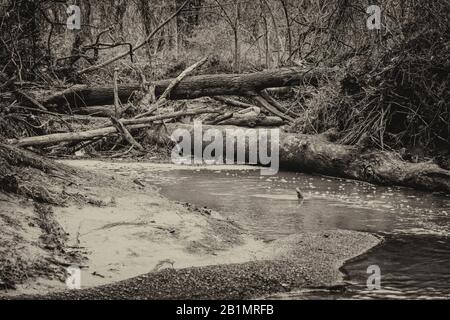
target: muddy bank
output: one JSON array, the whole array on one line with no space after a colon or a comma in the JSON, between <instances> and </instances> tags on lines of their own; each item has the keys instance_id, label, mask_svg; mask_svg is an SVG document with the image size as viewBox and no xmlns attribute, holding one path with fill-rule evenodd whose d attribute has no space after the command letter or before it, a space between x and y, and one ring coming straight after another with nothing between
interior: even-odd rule
<instances>
[{"instance_id":1,"label":"muddy bank","mask_svg":"<svg viewBox=\"0 0 450 320\"><path fill-rule=\"evenodd\" d=\"M37 297L21 297L24 298L59 299L241 299L258 298L272 293L285 292L301 288L330 286L338 284L342 278L338 270L344 261L362 253L381 242L379 238L365 233L342 231L333 232L303 234L278 241L270 246L272 253L272 260L259 260L236 264L218 265L202 267L195 267L179 269L166 269L155 273L151 273L113 284L77 291L68 291Z\"/></svg>"},{"instance_id":2,"label":"muddy bank","mask_svg":"<svg viewBox=\"0 0 450 320\"><path fill-rule=\"evenodd\" d=\"M44 278L48 281L54 281L59 282L64 280L65 274L64 268L61 264L65 261L69 264L78 260L78 255L65 247L65 234L60 228L51 210L43 205L33 204L19 197L0 193L0 295L18 289L20 285L28 282L32 279Z\"/></svg>"},{"instance_id":3,"label":"muddy bank","mask_svg":"<svg viewBox=\"0 0 450 320\"><path fill-rule=\"evenodd\" d=\"M65 266L75 263L80 263L82 258L78 251L66 245L67 235L58 222L52 208L72 203L85 204L89 202L96 203L96 200L88 196L79 194L77 190L80 184L90 185L91 181L89 174L78 173L72 168L46 160L26 151L5 147L1 144L0 149L0 247L0 295L18 290L20 286L38 279L59 283L65 279Z\"/></svg>"}]
</instances>

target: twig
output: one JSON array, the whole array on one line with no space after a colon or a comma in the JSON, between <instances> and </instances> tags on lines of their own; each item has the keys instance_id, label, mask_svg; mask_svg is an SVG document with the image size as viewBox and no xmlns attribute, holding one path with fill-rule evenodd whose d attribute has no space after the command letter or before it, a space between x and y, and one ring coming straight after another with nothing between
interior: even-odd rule
<instances>
[{"instance_id":1,"label":"twig","mask_svg":"<svg viewBox=\"0 0 450 320\"><path fill-rule=\"evenodd\" d=\"M219 123L225 120L227 120L233 117L233 113L232 112L229 112L225 113L206 123L209 125L214 125Z\"/></svg>"},{"instance_id":2,"label":"twig","mask_svg":"<svg viewBox=\"0 0 450 320\"><path fill-rule=\"evenodd\" d=\"M298 115L291 111L290 111L279 102L275 99L265 90L264 90L260 92L260 95L265 99L272 105L277 109L284 114L286 114L292 117L298 117Z\"/></svg>"},{"instance_id":3,"label":"twig","mask_svg":"<svg viewBox=\"0 0 450 320\"><path fill-rule=\"evenodd\" d=\"M167 101L167 99L170 95L171 92L182 80L196 69L202 66L208 59L208 57L203 58L203 59L192 65L186 69L176 78L172 81L163 93L158 99L156 103L146 112L135 117L135 119L143 118L144 117L150 115L154 112Z\"/></svg>"},{"instance_id":4,"label":"twig","mask_svg":"<svg viewBox=\"0 0 450 320\"><path fill-rule=\"evenodd\" d=\"M145 150L143 146L136 141L121 121L113 117L110 117L111 121L118 131L127 142L131 145L136 147L139 151L144 152Z\"/></svg>"},{"instance_id":5,"label":"twig","mask_svg":"<svg viewBox=\"0 0 450 320\"><path fill-rule=\"evenodd\" d=\"M215 96L210 98L212 98L212 99L226 104L231 106L240 108L245 109L253 107L255 107L254 105L236 100L230 98L226 98L221 96Z\"/></svg>"},{"instance_id":6,"label":"twig","mask_svg":"<svg viewBox=\"0 0 450 320\"><path fill-rule=\"evenodd\" d=\"M30 103L38 109L39 109L43 111L47 111L47 109L39 102L24 92L20 90L16 90L16 92L20 97L24 99Z\"/></svg>"},{"instance_id":7,"label":"twig","mask_svg":"<svg viewBox=\"0 0 450 320\"><path fill-rule=\"evenodd\" d=\"M126 155L132 151L134 147L133 144L129 149L121 153L116 154L111 156L111 158L117 158L122 157Z\"/></svg>"},{"instance_id":8,"label":"twig","mask_svg":"<svg viewBox=\"0 0 450 320\"><path fill-rule=\"evenodd\" d=\"M270 112L271 113L289 122L293 122L294 120L293 118L288 115L286 115L278 110L274 106L258 93L254 92L249 92L248 94L263 108Z\"/></svg>"},{"instance_id":9,"label":"twig","mask_svg":"<svg viewBox=\"0 0 450 320\"><path fill-rule=\"evenodd\" d=\"M134 52L147 44L154 35L173 19L179 15L179 14L190 1L191 0L186 0L175 13L158 26L146 39L134 48L131 50L118 55L117 56L106 61L100 64L86 68L77 72L78 75L80 75L91 72L104 67Z\"/></svg>"},{"instance_id":10,"label":"twig","mask_svg":"<svg viewBox=\"0 0 450 320\"><path fill-rule=\"evenodd\" d=\"M159 98L159 100L166 99L168 98L171 92L175 86L179 84L182 80L196 69L202 66L208 60L207 56L196 63L192 65L183 71L178 77L174 79Z\"/></svg>"},{"instance_id":11,"label":"twig","mask_svg":"<svg viewBox=\"0 0 450 320\"><path fill-rule=\"evenodd\" d=\"M10 108L17 109L21 109L29 111L36 112L44 114L46 114L58 117L67 127L70 131L73 131L73 129L69 122L65 121L63 117L68 115L66 115L60 114L44 110L32 108L27 107L18 105L14 105L9 107Z\"/></svg>"}]
</instances>

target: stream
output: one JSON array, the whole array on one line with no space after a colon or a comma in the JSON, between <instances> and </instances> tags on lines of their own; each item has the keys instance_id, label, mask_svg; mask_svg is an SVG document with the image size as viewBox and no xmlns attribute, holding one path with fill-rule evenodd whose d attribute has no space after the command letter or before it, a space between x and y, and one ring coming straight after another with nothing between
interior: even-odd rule
<instances>
[{"instance_id":1,"label":"stream","mask_svg":"<svg viewBox=\"0 0 450 320\"><path fill-rule=\"evenodd\" d=\"M398 299L402 298L415 299L450 298L450 195L434 194L396 187L383 187L350 180L288 172L282 172L272 177L260 176L259 170L247 169L242 170L186 169L159 170L139 164L137 170L145 176L145 180L158 186L162 194L172 200L191 203L220 211L224 215L238 222L256 237L269 241L300 232L343 229L376 233L385 237L385 242L364 255L347 262L341 270L345 274L346 290L337 292L321 289L312 289L275 295L265 298L276 299L374 299ZM367 268L371 265L378 265L381 271L381 290L368 290L366 283L368 277ZM295 190L296 186L301 189L305 199L299 202Z\"/></svg>"}]
</instances>

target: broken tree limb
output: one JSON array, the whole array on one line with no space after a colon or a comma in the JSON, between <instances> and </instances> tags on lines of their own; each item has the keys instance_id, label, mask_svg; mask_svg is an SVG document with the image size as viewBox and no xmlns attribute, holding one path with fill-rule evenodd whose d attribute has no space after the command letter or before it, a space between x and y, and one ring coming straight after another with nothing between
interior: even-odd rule
<instances>
[{"instance_id":1,"label":"broken tree limb","mask_svg":"<svg viewBox=\"0 0 450 320\"><path fill-rule=\"evenodd\" d=\"M249 128L258 127L278 127L284 125L285 122L281 118L274 116L260 117L262 116L250 116L248 117L239 117L235 118L235 117L230 118L217 123L219 125L230 125L244 127L251 127Z\"/></svg>"},{"instance_id":2,"label":"broken tree limb","mask_svg":"<svg viewBox=\"0 0 450 320\"><path fill-rule=\"evenodd\" d=\"M151 105L149 110L143 113L136 116L135 115L135 119L143 118L152 114L157 110L163 106L168 101L165 99L158 99L155 103Z\"/></svg>"},{"instance_id":3,"label":"broken tree limb","mask_svg":"<svg viewBox=\"0 0 450 320\"><path fill-rule=\"evenodd\" d=\"M67 104L72 107L86 107L87 105L80 103L76 104L72 104L71 101L65 99L65 97L69 97L75 95L79 92L83 92L83 90L86 90L90 87L86 85L75 85L61 91L53 94L52 94L43 101L41 101L42 104L49 107L53 106L53 103L47 103L47 101L51 101L55 100L55 105L57 106L61 106ZM113 96L112 97L111 101L113 102ZM122 100L123 102L122 97L118 97ZM81 102L82 100L81 99L77 102ZM112 90L112 96L114 93ZM92 106L96 104L91 104L91 106ZM120 96L120 92L119 90L119 94Z\"/></svg>"},{"instance_id":4,"label":"broken tree limb","mask_svg":"<svg viewBox=\"0 0 450 320\"><path fill-rule=\"evenodd\" d=\"M113 78L114 84L114 88L113 86L114 92L114 117L118 118L118 112L120 108L120 103L118 89L118 75L119 69L117 68L115 68L114 73L114 80Z\"/></svg>"},{"instance_id":5,"label":"broken tree limb","mask_svg":"<svg viewBox=\"0 0 450 320\"><path fill-rule=\"evenodd\" d=\"M261 96L266 100L273 106L277 109L284 114L288 115L295 118L299 116L299 115L289 110L278 101L271 96L266 90L262 90L260 93Z\"/></svg>"},{"instance_id":6,"label":"broken tree limb","mask_svg":"<svg viewBox=\"0 0 450 320\"><path fill-rule=\"evenodd\" d=\"M276 108L268 101L262 96L259 94L255 92L249 92L248 95L252 97L262 108L266 110L272 114L281 118L289 122L293 122L294 120L293 118L288 115L287 115L280 111Z\"/></svg>"},{"instance_id":7,"label":"broken tree limb","mask_svg":"<svg viewBox=\"0 0 450 320\"><path fill-rule=\"evenodd\" d=\"M16 94L22 99L26 101L23 102L29 106L30 106L34 107L42 111L48 111L46 107L45 107L38 101L24 92L20 90L16 90Z\"/></svg>"},{"instance_id":8,"label":"broken tree limb","mask_svg":"<svg viewBox=\"0 0 450 320\"><path fill-rule=\"evenodd\" d=\"M16 147L0 143L0 154L1 158L6 160L10 165L17 166L32 167L40 170L45 172L58 171L63 169L67 169L67 167L56 163L50 160L45 159L30 151L17 148Z\"/></svg>"},{"instance_id":9,"label":"broken tree limb","mask_svg":"<svg viewBox=\"0 0 450 320\"><path fill-rule=\"evenodd\" d=\"M116 128L117 130L128 143L133 146L138 150L142 152L146 151L145 150L143 146L137 142L134 138L126 128L121 120L119 120L113 117L110 117L111 121Z\"/></svg>"},{"instance_id":10,"label":"broken tree limb","mask_svg":"<svg viewBox=\"0 0 450 320\"><path fill-rule=\"evenodd\" d=\"M184 8L189 2L191 0L187 0L180 6L176 12L163 22L154 30L149 34L145 40L133 48L130 52L132 53L146 45L154 36L160 30L168 23L173 19L177 17ZM78 75L80 75L94 71L104 67L108 65L129 55L130 51L127 51L112 58L98 65L88 67L84 69L77 72Z\"/></svg>"},{"instance_id":11,"label":"broken tree limb","mask_svg":"<svg viewBox=\"0 0 450 320\"><path fill-rule=\"evenodd\" d=\"M93 106L89 107L85 107L77 108L71 110L72 114L81 115L86 115L100 117L108 117L115 116L115 109L105 106Z\"/></svg>"},{"instance_id":12,"label":"broken tree limb","mask_svg":"<svg viewBox=\"0 0 450 320\"><path fill-rule=\"evenodd\" d=\"M76 152L81 150L96 143L104 137L97 137L97 138L84 142L81 143L70 148L69 149L68 153L71 154L75 154Z\"/></svg>"},{"instance_id":13,"label":"broken tree limb","mask_svg":"<svg viewBox=\"0 0 450 320\"><path fill-rule=\"evenodd\" d=\"M135 117L136 119L151 115L153 113L161 106L166 102L170 95L173 89L186 77L195 70L203 65L208 60L207 56L196 63L192 65L186 69L176 78L172 81L163 93L158 99L154 105L150 107L150 109L146 112L142 114Z\"/></svg>"},{"instance_id":14,"label":"broken tree limb","mask_svg":"<svg viewBox=\"0 0 450 320\"><path fill-rule=\"evenodd\" d=\"M432 163L411 163L403 161L396 153L374 150L361 151L358 147L333 143L327 140L327 135L319 135L315 136L289 133L280 130L279 159L280 169L311 173L315 173L355 180L359 180L382 185L395 185L433 191L442 191L450 194L450 171L441 168L437 165ZM254 132L258 138L261 129L247 129L231 126L212 126L202 125L203 131L214 128L221 131L223 139L223 146L226 146L227 135L232 131L228 129L240 130L247 133ZM193 139L194 131L192 125L168 124L169 135L173 133L175 129L182 128L189 130ZM209 145L211 141L203 141L203 149ZM245 144L247 156L249 144Z\"/></svg>"},{"instance_id":15,"label":"broken tree limb","mask_svg":"<svg viewBox=\"0 0 450 320\"><path fill-rule=\"evenodd\" d=\"M80 132L62 133L58 133L40 136L28 137L20 139L8 139L6 140L8 144L22 147L52 144L64 142L79 141L89 140L93 138L104 136L110 134L117 133L117 128L113 126L109 126L107 127ZM201 109L199 110L176 112L171 114L161 115L138 119L129 119L121 120L123 124L128 126L127 130L133 130L145 128L151 126L154 121L174 118L182 116L192 116L207 113L219 113L218 111Z\"/></svg>"},{"instance_id":16,"label":"broken tree limb","mask_svg":"<svg viewBox=\"0 0 450 320\"><path fill-rule=\"evenodd\" d=\"M152 84L148 85L148 86L144 84L143 86L144 90L144 97L139 101L138 106L138 110L145 109L148 105L153 104L156 102L155 90L155 86Z\"/></svg>"},{"instance_id":17,"label":"broken tree limb","mask_svg":"<svg viewBox=\"0 0 450 320\"><path fill-rule=\"evenodd\" d=\"M250 107L243 110L241 110L235 113L235 115L239 117L240 116L247 116L251 115L258 116L261 114L261 110L259 107L253 106L254 107Z\"/></svg>"},{"instance_id":18,"label":"broken tree limb","mask_svg":"<svg viewBox=\"0 0 450 320\"><path fill-rule=\"evenodd\" d=\"M32 113L34 112L38 113L45 114L57 117L65 124L70 131L73 131L71 124L64 119L68 117L66 114L61 114L33 108L26 107L18 105L11 105L13 106L9 106L9 108L14 109L21 109L29 111Z\"/></svg>"},{"instance_id":19,"label":"broken tree limb","mask_svg":"<svg viewBox=\"0 0 450 320\"><path fill-rule=\"evenodd\" d=\"M236 107L244 109L250 108L255 106L251 104L242 102L231 98L216 96L217 97L212 97L212 99L226 104L233 107Z\"/></svg>"},{"instance_id":20,"label":"broken tree limb","mask_svg":"<svg viewBox=\"0 0 450 320\"><path fill-rule=\"evenodd\" d=\"M267 88L290 86L302 84L302 83L315 85L319 80L330 74L334 70L328 69L323 69L307 70L295 67L288 68L274 69L248 74L217 74L193 76L187 77L173 89L170 95L170 100L185 99L193 99L206 96L245 96L251 91L258 92ZM53 95L41 103L45 106L68 104L73 107L82 106L86 106L113 105L113 87L87 87L83 86L65 90L62 93ZM141 84L135 84L126 86L119 86L119 97L121 102L125 103L132 97L135 92L141 90ZM161 96L174 79L154 81L156 98Z\"/></svg>"},{"instance_id":21,"label":"broken tree limb","mask_svg":"<svg viewBox=\"0 0 450 320\"><path fill-rule=\"evenodd\" d=\"M229 112L222 114L217 117L216 118L212 120L207 122L207 124L212 125L217 124L225 120L227 120L233 117L233 113L232 112Z\"/></svg>"},{"instance_id":22,"label":"broken tree limb","mask_svg":"<svg viewBox=\"0 0 450 320\"><path fill-rule=\"evenodd\" d=\"M184 79L195 70L205 64L209 57L205 57L196 63L192 65L186 69L176 78L172 81L171 82L163 93L159 98L160 99L169 99L171 93L174 88Z\"/></svg>"}]
</instances>

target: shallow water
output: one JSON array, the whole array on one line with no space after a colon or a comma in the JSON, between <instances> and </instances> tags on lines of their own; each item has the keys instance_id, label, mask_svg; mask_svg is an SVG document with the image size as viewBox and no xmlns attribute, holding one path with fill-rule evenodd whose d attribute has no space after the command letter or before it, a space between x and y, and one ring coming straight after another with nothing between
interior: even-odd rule
<instances>
[{"instance_id":1,"label":"shallow water","mask_svg":"<svg viewBox=\"0 0 450 320\"><path fill-rule=\"evenodd\" d=\"M144 166L139 169L145 176L147 181L157 184L164 195L173 200L188 202L218 210L225 215L239 222L256 236L268 241L303 231L312 231L341 229L374 232L386 237L385 243L366 254L346 264L343 269L348 285L346 292L333 293L327 290L304 290L287 294L271 296L270 298L305 299L316 298L330 299L351 298L450 298L450 199L448 195L426 193L403 188L374 186L366 183L281 171L276 177L263 177L255 170L162 170L146 170ZM381 290L369 291L366 286L367 268L371 265L378 265L381 270ZM301 189L305 199L299 202L295 190L296 186Z\"/></svg>"}]
</instances>

